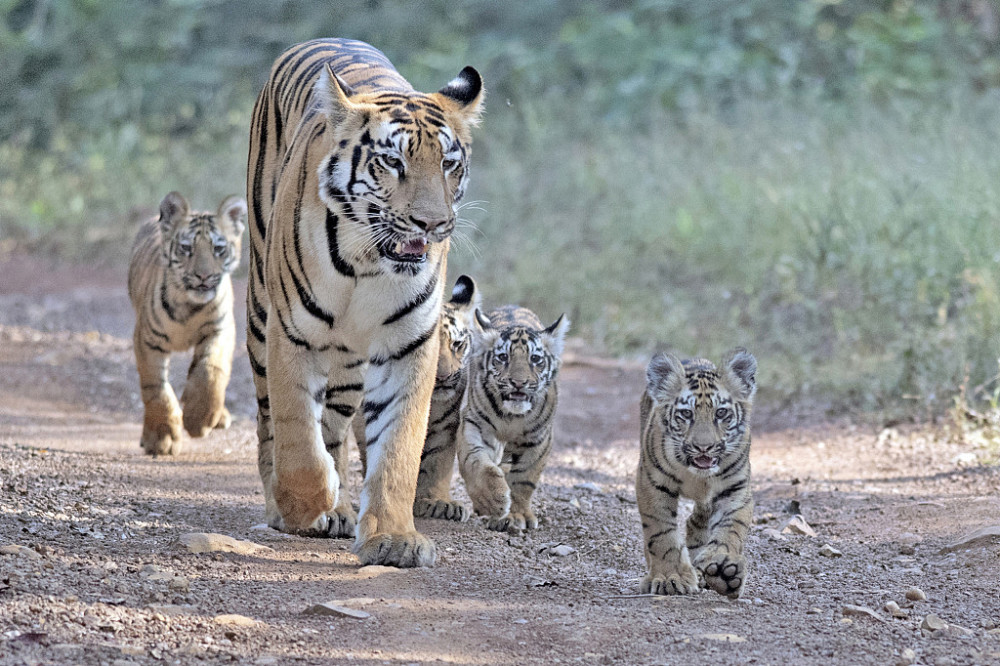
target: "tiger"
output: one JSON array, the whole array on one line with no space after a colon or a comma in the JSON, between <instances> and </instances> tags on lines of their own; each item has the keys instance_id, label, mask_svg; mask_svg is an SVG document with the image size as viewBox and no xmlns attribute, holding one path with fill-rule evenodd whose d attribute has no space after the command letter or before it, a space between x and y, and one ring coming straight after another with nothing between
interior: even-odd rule
<instances>
[{"instance_id":1,"label":"tiger","mask_svg":"<svg viewBox=\"0 0 1000 666\"><path fill-rule=\"evenodd\" d=\"M238 195L225 198L216 213L192 212L186 199L177 192L170 192L160 203L159 216L140 225L131 251L128 275L128 293L136 315L133 339L144 413L140 445L146 453L154 456L179 454L181 450L181 425L193 437L202 437L214 428L228 428L232 419L225 405L225 393L230 377L235 341L231 272L239 265L247 203ZM170 353L195 348L182 397L179 404L168 378Z\"/></svg>"},{"instance_id":2,"label":"tiger","mask_svg":"<svg viewBox=\"0 0 1000 666\"><path fill-rule=\"evenodd\" d=\"M515 533L537 528L538 520L531 507L531 499L551 450L553 431L553 418L558 402L557 378L569 319L563 314L550 326L544 327L535 314L526 308L507 305L483 315L477 308L473 351L469 361L468 387L462 404L458 443L459 467L476 513L485 516L488 529Z\"/></svg>"},{"instance_id":3,"label":"tiger","mask_svg":"<svg viewBox=\"0 0 1000 666\"><path fill-rule=\"evenodd\" d=\"M727 355L720 368L702 358L682 360L672 354L656 353L646 368L647 385L640 404L641 449L636 479L636 497L641 520L648 573L641 580L640 593L661 595L692 594L703 586L734 599L740 595L748 572L743 550L753 511L750 477L750 417L756 386L756 358L743 348L736 348ZM694 509L686 523L686 541L682 544L677 526L678 502L681 496L694 501Z\"/></svg>"},{"instance_id":4,"label":"tiger","mask_svg":"<svg viewBox=\"0 0 1000 666\"><path fill-rule=\"evenodd\" d=\"M353 549L361 563L409 567L434 565L437 546L414 527L413 502L434 383L447 257L457 206L468 186L471 133L482 112L484 89L479 72L468 66L436 93L417 93L378 49L359 41L320 38L291 47L277 58L252 112L248 166L250 258L247 299L247 348L257 396L258 469L264 489L266 521L274 529L307 536L355 538ZM367 461L357 514L347 491L347 437L356 414L362 414Z\"/></svg>"}]
</instances>

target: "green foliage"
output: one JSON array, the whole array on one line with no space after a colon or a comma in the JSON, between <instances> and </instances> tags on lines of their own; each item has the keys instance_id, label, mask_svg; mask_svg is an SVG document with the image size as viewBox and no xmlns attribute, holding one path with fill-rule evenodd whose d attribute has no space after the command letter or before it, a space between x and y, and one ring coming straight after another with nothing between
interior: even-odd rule
<instances>
[{"instance_id":1,"label":"green foliage","mask_svg":"<svg viewBox=\"0 0 1000 666\"><path fill-rule=\"evenodd\" d=\"M489 91L486 119L477 137L471 198L485 203L462 210L469 221L453 254L452 271L476 274L489 302L520 301L547 319L567 310L578 333L610 352L644 356L660 345L715 356L738 343L752 347L761 360L763 388L774 396L814 398L839 408L941 411L964 383L992 378L1000 351L1000 249L995 244L1000 160L995 154L1000 115L993 90L1000 82L1000 45L995 4L954 0L563 0L502 3L491 0L352 0L333 3L283 0L0 0L0 238L53 244L69 255L111 243L122 256L137 218L150 214L166 191L180 189L199 206L212 206L226 194L243 191L250 111L274 58L290 44L322 35L365 39L382 49L419 90L437 89L468 63L482 71Z\"/></svg>"}]
</instances>

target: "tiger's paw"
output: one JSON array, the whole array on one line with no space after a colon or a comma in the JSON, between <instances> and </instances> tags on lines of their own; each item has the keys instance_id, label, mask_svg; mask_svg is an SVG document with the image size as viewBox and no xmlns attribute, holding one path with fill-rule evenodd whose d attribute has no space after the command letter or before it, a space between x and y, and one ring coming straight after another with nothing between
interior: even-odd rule
<instances>
[{"instance_id":1,"label":"tiger's paw","mask_svg":"<svg viewBox=\"0 0 1000 666\"><path fill-rule=\"evenodd\" d=\"M644 594L665 595L687 595L696 593L699 589L697 573L693 567L685 562L681 562L674 568L664 567L657 571L650 571L643 579L640 585L640 593Z\"/></svg>"},{"instance_id":2,"label":"tiger's paw","mask_svg":"<svg viewBox=\"0 0 1000 666\"><path fill-rule=\"evenodd\" d=\"M740 555L730 555L724 551L704 552L695 560L695 565L702 574L706 587L730 598L736 598L740 596L747 571L745 558Z\"/></svg>"},{"instance_id":3,"label":"tiger's paw","mask_svg":"<svg viewBox=\"0 0 1000 666\"><path fill-rule=\"evenodd\" d=\"M152 425L144 425L140 441L140 445L146 454L154 456L167 455L176 455L180 453L182 448L181 439L181 431L179 423L174 422Z\"/></svg>"},{"instance_id":4,"label":"tiger's paw","mask_svg":"<svg viewBox=\"0 0 1000 666\"><path fill-rule=\"evenodd\" d=\"M510 491L505 479L504 474L498 467L487 467L482 472L476 482L469 487L468 491L473 503L474 510L479 514L499 518L507 515L510 509L511 503Z\"/></svg>"},{"instance_id":5,"label":"tiger's paw","mask_svg":"<svg viewBox=\"0 0 1000 666\"><path fill-rule=\"evenodd\" d=\"M396 534L377 534L362 542L356 543L353 549L363 565L381 565L405 568L412 567L433 566L436 561L436 547L433 541L416 531Z\"/></svg>"},{"instance_id":6,"label":"tiger's paw","mask_svg":"<svg viewBox=\"0 0 1000 666\"><path fill-rule=\"evenodd\" d=\"M469 517L469 512L465 505L459 502L453 500L449 500L426 498L419 498L414 501L413 514L416 517L450 520L458 522L465 522Z\"/></svg>"},{"instance_id":7,"label":"tiger's paw","mask_svg":"<svg viewBox=\"0 0 1000 666\"><path fill-rule=\"evenodd\" d=\"M537 528L538 522L534 513L530 509L523 512L512 512L500 517L494 517L492 516L487 519L487 528L491 530L504 532L504 531L516 534L526 530L532 530Z\"/></svg>"},{"instance_id":8,"label":"tiger's paw","mask_svg":"<svg viewBox=\"0 0 1000 666\"><path fill-rule=\"evenodd\" d=\"M183 419L184 428L191 437L198 438L203 437L214 429L226 429L230 427L232 420L230 412L224 407L213 411L208 411L194 407L193 405L185 404Z\"/></svg>"},{"instance_id":9,"label":"tiger's paw","mask_svg":"<svg viewBox=\"0 0 1000 666\"><path fill-rule=\"evenodd\" d=\"M327 520L326 535L332 538L354 538L357 519L357 514L351 506L345 507L337 507L331 513L326 515Z\"/></svg>"}]
</instances>

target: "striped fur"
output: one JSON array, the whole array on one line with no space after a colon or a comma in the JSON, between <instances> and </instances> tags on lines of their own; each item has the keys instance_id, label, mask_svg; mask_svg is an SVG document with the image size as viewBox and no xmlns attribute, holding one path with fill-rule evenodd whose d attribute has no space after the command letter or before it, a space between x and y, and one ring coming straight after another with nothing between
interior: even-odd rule
<instances>
[{"instance_id":1,"label":"striped fur","mask_svg":"<svg viewBox=\"0 0 1000 666\"><path fill-rule=\"evenodd\" d=\"M517 531L537 528L538 521L531 507L531 499L551 449L553 418L558 399L557 377L564 339L570 321L561 315L551 326L544 328L536 316L525 308L506 306L490 312L486 318L476 310L478 331L472 357L469 361L469 383L463 403L458 449L459 467L476 512L487 517L487 527L499 531Z\"/></svg>"},{"instance_id":2,"label":"striped fur","mask_svg":"<svg viewBox=\"0 0 1000 666\"><path fill-rule=\"evenodd\" d=\"M180 453L181 424L192 437L201 437L214 428L227 428L232 420L223 403L230 374L236 335L230 274L238 265L247 206L243 199L234 195L223 201L216 213L191 212L187 201L178 192L170 192L160 204L160 218L147 221L139 228L131 253L127 288L136 314L134 349L144 408L144 419L141 446L151 455L166 455ZM168 375L170 353L193 348L194 352L180 405L170 385Z\"/></svg>"},{"instance_id":3,"label":"striped fur","mask_svg":"<svg viewBox=\"0 0 1000 666\"><path fill-rule=\"evenodd\" d=\"M299 44L278 57L253 111L248 170L250 209L251 267L248 283L248 351L254 375L258 405L259 469L264 487L267 523L281 530L315 536L356 536L355 551L362 562L414 567L434 563L435 544L415 531L412 509L438 354L437 340L449 238L455 223L455 207L467 186L470 129L478 120L483 95L480 75L468 67L438 93L416 93L378 49L354 40L324 39ZM356 412L364 416L367 463L358 516L353 510L347 486L347 435Z\"/></svg>"},{"instance_id":4,"label":"striped fur","mask_svg":"<svg viewBox=\"0 0 1000 666\"><path fill-rule=\"evenodd\" d=\"M747 571L743 548L752 517L752 498L750 482L750 415L756 388L756 359L740 347L729 354L720 369L706 359L680 360L672 355L656 354L647 368L647 389L641 401L641 450L636 485L637 503L642 522L648 572L640 586L641 593L666 594L691 594L702 585L734 598L740 596ZM696 506L686 524L686 542L682 543L677 522L678 500L683 497L693 500Z\"/></svg>"},{"instance_id":5,"label":"striped fur","mask_svg":"<svg viewBox=\"0 0 1000 666\"><path fill-rule=\"evenodd\" d=\"M481 297L471 277L463 275L456 281L451 300L442 307L440 345L435 385L432 395L428 428L421 459L413 512L416 517L438 518L465 521L468 517L468 509L461 503L451 499L450 487L456 456L461 404L468 381L467 358L471 349L471 336L473 312L480 306Z\"/></svg>"}]
</instances>

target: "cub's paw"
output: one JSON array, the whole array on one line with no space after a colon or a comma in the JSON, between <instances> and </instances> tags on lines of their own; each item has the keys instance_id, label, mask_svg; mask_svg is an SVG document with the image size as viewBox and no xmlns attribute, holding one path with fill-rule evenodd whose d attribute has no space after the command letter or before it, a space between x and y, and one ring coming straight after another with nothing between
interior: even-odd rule
<instances>
[{"instance_id":1,"label":"cub's paw","mask_svg":"<svg viewBox=\"0 0 1000 666\"><path fill-rule=\"evenodd\" d=\"M436 561L436 547L432 540L415 531L396 534L377 534L362 542L357 542L353 549L363 566L373 564L400 567L410 567L433 566Z\"/></svg>"},{"instance_id":2,"label":"cub's paw","mask_svg":"<svg viewBox=\"0 0 1000 666\"><path fill-rule=\"evenodd\" d=\"M332 538L354 538L357 516L352 507L348 506L343 508L337 507L329 514L325 516L327 519L326 535Z\"/></svg>"},{"instance_id":3,"label":"cub's paw","mask_svg":"<svg viewBox=\"0 0 1000 666\"><path fill-rule=\"evenodd\" d=\"M655 572L649 572L643 579L640 586L640 593L644 594L667 595L683 595L694 594L699 590L697 573L693 567L686 563L680 563L674 570L665 569Z\"/></svg>"},{"instance_id":4,"label":"cub's paw","mask_svg":"<svg viewBox=\"0 0 1000 666\"><path fill-rule=\"evenodd\" d=\"M198 408L186 402L183 418L184 429L188 432L191 437L198 438L203 437L214 429L227 429L231 424L232 419L228 410L224 407L214 411L207 411L203 408Z\"/></svg>"},{"instance_id":5,"label":"cub's paw","mask_svg":"<svg viewBox=\"0 0 1000 666\"><path fill-rule=\"evenodd\" d=\"M470 496L473 502L474 510L481 515L497 517L505 516L509 512L511 503L510 491L502 471L495 467L489 467L484 469L474 483L468 488Z\"/></svg>"},{"instance_id":6,"label":"cub's paw","mask_svg":"<svg viewBox=\"0 0 1000 666\"><path fill-rule=\"evenodd\" d=\"M737 598L741 593L747 571L745 558L739 555L731 555L718 551L714 553L706 553L695 561L695 565L702 574L706 587L731 598Z\"/></svg>"},{"instance_id":7,"label":"cub's paw","mask_svg":"<svg viewBox=\"0 0 1000 666\"><path fill-rule=\"evenodd\" d=\"M461 503L456 501L426 498L419 498L414 501L413 512L414 517L441 519L461 522L465 522L469 516L469 510Z\"/></svg>"},{"instance_id":8,"label":"cub's paw","mask_svg":"<svg viewBox=\"0 0 1000 666\"><path fill-rule=\"evenodd\" d=\"M525 530L532 530L537 528L538 522L534 513L529 510L522 512L513 512L501 517L494 517L492 516L487 519L487 528L496 531L504 531L516 534Z\"/></svg>"},{"instance_id":9,"label":"cub's paw","mask_svg":"<svg viewBox=\"0 0 1000 666\"><path fill-rule=\"evenodd\" d=\"M180 427L172 424L163 424L153 427L144 427L141 437L140 444L145 453L152 456L169 455L176 455L180 453L182 448Z\"/></svg>"}]
</instances>

